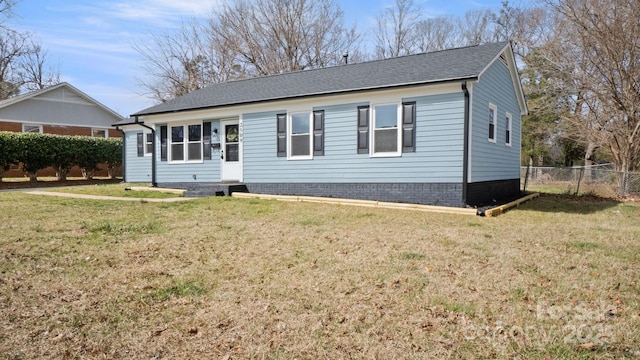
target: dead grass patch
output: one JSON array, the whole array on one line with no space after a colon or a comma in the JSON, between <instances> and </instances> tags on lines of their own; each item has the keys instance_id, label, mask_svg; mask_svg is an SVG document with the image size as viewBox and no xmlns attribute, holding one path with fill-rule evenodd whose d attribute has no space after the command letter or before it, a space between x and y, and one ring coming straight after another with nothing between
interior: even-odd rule
<instances>
[{"instance_id":1,"label":"dead grass patch","mask_svg":"<svg viewBox=\"0 0 640 360\"><path fill-rule=\"evenodd\" d=\"M0 193L0 329L0 358L402 358L615 358L640 356L640 242L640 205L611 202L568 201L560 197L541 197L496 218L472 218L468 216L304 203L214 198L171 204L103 202Z\"/></svg>"}]
</instances>

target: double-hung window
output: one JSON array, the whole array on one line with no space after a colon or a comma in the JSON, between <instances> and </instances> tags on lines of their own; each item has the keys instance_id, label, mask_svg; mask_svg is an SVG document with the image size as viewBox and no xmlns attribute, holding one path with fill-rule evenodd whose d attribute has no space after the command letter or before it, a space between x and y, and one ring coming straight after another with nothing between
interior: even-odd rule
<instances>
[{"instance_id":1,"label":"double-hung window","mask_svg":"<svg viewBox=\"0 0 640 360\"><path fill-rule=\"evenodd\" d=\"M289 159L311 159L312 157L313 146L312 135L312 121L311 112L301 112L299 113L292 113L290 116L290 127L289 125L290 132L289 137L290 135Z\"/></svg>"},{"instance_id":2,"label":"double-hung window","mask_svg":"<svg viewBox=\"0 0 640 360\"><path fill-rule=\"evenodd\" d=\"M277 114L277 123L276 127L277 131L277 157L286 157L291 160L306 160L313 159L314 156L324 156L324 110L313 110L315 111L297 112Z\"/></svg>"},{"instance_id":3,"label":"double-hung window","mask_svg":"<svg viewBox=\"0 0 640 360\"><path fill-rule=\"evenodd\" d=\"M386 104L382 105L375 105L373 108L372 120L371 151L371 156L399 156L402 152L402 142L401 121L402 117L401 110L401 106L397 104Z\"/></svg>"},{"instance_id":4,"label":"double-hung window","mask_svg":"<svg viewBox=\"0 0 640 360\"><path fill-rule=\"evenodd\" d=\"M145 133L145 146L144 155L151 155L153 152L153 134L149 132L147 133Z\"/></svg>"},{"instance_id":5,"label":"double-hung window","mask_svg":"<svg viewBox=\"0 0 640 360\"><path fill-rule=\"evenodd\" d=\"M495 143L496 142L497 132L497 107L493 104L489 104L489 110L488 129L489 131L488 136L488 140Z\"/></svg>"},{"instance_id":6,"label":"double-hung window","mask_svg":"<svg viewBox=\"0 0 640 360\"><path fill-rule=\"evenodd\" d=\"M153 152L153 134L150 132L137 132L137 157L147 156L151 156Z\"/></svg>"},{"instance_id":7,"label":"double-hung window","mask_svg":"<svg viewBox=\"0 0 640 360\"><path fill-rule=\"evenodd\" d=\"M202 161L202 124L190 124L186 125L174 125L170 126L170 162L198 162Z\"/></svg>"},{"instance_id":8,"label":"double-hung window","mask_svg":"<svg viewBox=\"0 0 640 360\"><path fill-rule=\"evenodd\" d=\"M368 154L372 157L399 156L403 153L416 152L416 102L403 102L400 104L386 104L374 105L371 110L370 105L360 106L357 109L357 154Z\"/></svg>"},{"instance_id":9,"label":"double-hung window","mask_svg":"<svg viewBox=\"0 0 640 360\"><path fill-rule=\"evenodd\" d=\"M373 109L372 128L372 151L371 155L376 156L397 156L401 154L401 141L400 122L401 116L399 112L400 108L398 104L375 105Z\"/></svg>"},{"instance_id":10,"label":"double-hung window","mask_svg":"<svg viewBox=\"0 0 640 360\"><path fill-rule=\"evenodd\" d=\"M510 113L506 113L505 118L506 122L505 125L505 145L510 146L512 145L511 136L512 121L512 117Z\"/></svg>"}]
</instances>

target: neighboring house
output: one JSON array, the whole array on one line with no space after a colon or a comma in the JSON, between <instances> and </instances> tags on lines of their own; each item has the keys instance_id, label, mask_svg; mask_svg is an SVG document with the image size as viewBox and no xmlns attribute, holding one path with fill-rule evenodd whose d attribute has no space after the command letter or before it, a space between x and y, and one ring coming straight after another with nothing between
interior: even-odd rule
<instances>
[{"instance_id":1,"label":"neighboring house","mask_svg":"<svg viewBox=\"0 0 640 360\"><path fill-rule=\"evenodd\" d=\"M33 132L63 135L80 135L98 137L122 137L121 133L111 125L122 120L121 116L71 85L67 83L61 83L56 85L17 96L0 102L0 131L21 132ZM4 177L23 176L22 171L15 169L5 172ZM38 176L51 176L56 174L51 167L38 172ZM68 176L80 176L80 170L74 167ZM95 176L106 176L106 168L100 172L96 172Z\"/></svg>"},{"instance_id":2,"label":"neighboring house","mask_svg":"<svg viewBox=\"0 0 640 360\"><path fill-rule=\"evenodd\" d=\"M214 85L138 112L118 124L125 133L125 181L152 181L162 187L176 187L211 193L227 183L237 183L254 193L323 196L453 206L479 205L514 196L520 192L520 147L521 117L527 110L510 43L502 42L347 65L249 79Z\"/></svg>"}]
</instances>

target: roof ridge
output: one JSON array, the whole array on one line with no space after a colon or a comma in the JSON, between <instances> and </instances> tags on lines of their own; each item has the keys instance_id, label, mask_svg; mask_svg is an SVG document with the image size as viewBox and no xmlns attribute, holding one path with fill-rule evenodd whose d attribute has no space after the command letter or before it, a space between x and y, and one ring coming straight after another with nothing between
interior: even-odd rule
<instances>
[{"instance_id":1,"label":"roof ridge","mask_svg":"<svg viewBox=\"0 0 640 360\"><path fill-rule=\"evenodd\" d=\"M501 42L495 42L478 44L444 49L412 54L408 54L387 58L369 60L355 63L334 65L325 67L319 67L307 69L297 70L282 73L263 75L258 75L256 76L217 83L212 84L205 87L214 86L222 84L227 84L253 80L258 79L277 77L292 74L307 72L319 71L342 67L350 67L358 65L375 63L378 62L383 62L398 59L421 56L439 53L478 47L489 45L506 44L506 40ZM203 88L198 90L205 89Z\"/></svg>"},{"instance_id":2,"label":"roof ridge","mask_svg":"<svg viewBox=\"0 0 640 360\"><path fill-rule=\"evenodd\" d=\"M226 106L315 95L325 95L346 92L430 83L479 76L483 69L494 60L498 53L503 51L508 42L494 42L440 50L361 62L254 77L212 84L203 88L144 109L133 114L140 116L187 110L191 110L222 106Z\"/></svg>"}]
</instances>

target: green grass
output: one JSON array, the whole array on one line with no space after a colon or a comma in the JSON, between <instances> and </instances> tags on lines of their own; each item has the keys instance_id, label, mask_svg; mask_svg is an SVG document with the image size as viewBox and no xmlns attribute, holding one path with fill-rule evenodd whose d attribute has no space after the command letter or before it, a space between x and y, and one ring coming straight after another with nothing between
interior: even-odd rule
<instances>
[{"instance_id":1,"label":"green grass","mask_svg":"<svg viewBox=\"0 0 640 360\"><path fill-rule=\"evenodd\" d=\"M421 260L425 259L425 255L411 252L406 252L401 254L401 258L407 260Z\"/></svg>"},{"instance_id":2,"label":"green grass","mask_svg":"<svg viewBox=\"0 0 640 360\"><path fill-rule=\"evenodd\" d=\"M200 284L196 281L179 281L170 285L157 289L151 291L144 295L144 297L156 300L163 301L172 298L183 298L203 295L208 291Z\"/></svg>"},{"instance_id":3,"label":"green grass","mask_svg":"<svg viewBox=\"0 0 640 360\"><path fill-rule=\"evenodd\" d=\"M0 359L41 358L411 358L520 358L611 359L640 357L640 204L558 195L545 195L495 218L306 203L214 197L183 203L118 202L37 196L23 193L0 193Z\"/></svg>"},{"instance_id":4,"label":"green grass","mask_svg":"<svg viewBox=\"0 0 640 360\"><path fill-rule=\"evenodd\" d=\"M134 223L128 223L121 221L115 221L108 219L102 219L97 221L82 221L81 228L93 233L97 233L109 235L138 234L142 234L157 233L161 232L162 226L158 221Z\"/></svg>"}]
</instances>

